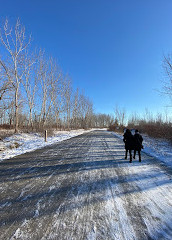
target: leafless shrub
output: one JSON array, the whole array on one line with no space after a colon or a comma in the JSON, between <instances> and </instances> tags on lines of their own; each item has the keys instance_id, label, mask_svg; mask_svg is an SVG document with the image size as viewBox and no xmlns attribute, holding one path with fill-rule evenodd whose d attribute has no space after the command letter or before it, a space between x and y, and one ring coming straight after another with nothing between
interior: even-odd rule
<instances>
[{"instance_id":1,"label":"leafless shrub","mask_svg":"<svg viewBox=\"0 0 172 240\"><path fill-rule=\"evenodd\" d=\"M3 139L12 135L13 135L15 130L13 129L8 129L0 128L0 140L4 140Z\"/></svg>"},{"instance_id":2,"label":"leafless shrub","mask_svg":"<svg viewBox=\"0 0 172 240\"><path fill-rule=\"evenodd\" d=\"M12 142L14 143L10 143L9 147L10 149L19 148L17 147L22 146L17 142Z\"/></svg>"},{"instance_id":3,"label":"leafless shrub","mask_svg":"<svg viewBox=\"0 0 172 240\"><path fill-rule=\"evenodd\" d=\"M129 121L128 128L138 128L140 132L145 133L152 137L157 138L161 138L169 140L172 142L172 123L168 122L164 122L160 120L157 119L149 121L137 119L137 124L130 122Z\"/></svg>"}]
</instances>

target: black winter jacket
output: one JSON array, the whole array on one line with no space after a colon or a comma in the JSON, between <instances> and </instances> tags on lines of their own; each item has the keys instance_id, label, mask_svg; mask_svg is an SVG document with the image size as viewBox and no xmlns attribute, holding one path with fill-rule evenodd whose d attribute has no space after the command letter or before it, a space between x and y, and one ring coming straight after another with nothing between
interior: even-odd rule
<instances>
[{"instance_id":1,"label":"black winter jacket","mask_svg":"<svg viewBox=\"0 0 172 240\"><path fill-rule=\"evenodd\" d=\"M143 138L142 137L139 133L135 133L134 138L135 146L135 150L140 151L142 150L140 149L144 147L142 147Z\"/></svg>"},{"instance_id":2,"label":"black winter jacket","mask_svg":"<svg viewBox=\"0 0 172 240\"><path fill-rule=\"evenodd\" d=\"M135 144L134 140L134 136L130 133L132 132L124 132L126 133L122 136L124 137L123 140L125 144L125 149L128 150L133 150L134 148L134 142Z\"/></svg>"}]
</instances>

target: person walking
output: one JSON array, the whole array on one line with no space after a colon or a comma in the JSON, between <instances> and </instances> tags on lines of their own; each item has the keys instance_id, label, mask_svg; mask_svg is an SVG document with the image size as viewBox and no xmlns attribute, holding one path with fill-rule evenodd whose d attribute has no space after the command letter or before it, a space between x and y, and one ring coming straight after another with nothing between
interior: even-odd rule
<instances>
[{"instance_id":1,"label":"person walking","mask_svg":"<svg viewBox=\"0 0 172 240\"><path fill-rule=\"evenodd\" d=\"M132 150L134 150L134 138L130 130L128 129L127 128L123 136L124 137L123 140L125 144L125 151L126 149L125 154L125 159L127 159L127 156L129 150L130 158L130 164L132 161Z\"/></svg>"},{"instance_id":2,"label":"person walking","mask_svg":"<svg viewBox=\"0 0 172 240\"><path fill-rule=\"evenodd\" d=\"M134 145L135 143L134 150L134 154L133 158L135 159L136 154L136 150L138 152L139 160L140 163L141 161L141 149L143 148L142 141L143 143L143 138L137 129L135 130L134 139Z\"/></svg>"}]
</instances>

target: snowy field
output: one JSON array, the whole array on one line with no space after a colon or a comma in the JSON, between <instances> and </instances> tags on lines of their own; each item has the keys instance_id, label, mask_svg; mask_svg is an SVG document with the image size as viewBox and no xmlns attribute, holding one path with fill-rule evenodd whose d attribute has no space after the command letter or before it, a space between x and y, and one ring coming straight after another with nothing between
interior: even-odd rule
<instances>
[{"instance_id":1,"label":"snowy field","mask_svg":"<svg viewBox=\"0 0 172 240\"><path fill-rule=\"evenodd\" d=\"M7 138L6 138L2 141L0 141L0 161L11 158L18 155L28 152L56 143L79 135L90 131L97 130L95 129L88 130L78 129L80 130L64 131L56 131L53 136L48 138L47 142L45 142L43 137L42 137L38 134L29 134L25 133L15 134ZM143 142L144 148L143 152L144 152L164 162L168 165L172 166L172 146L169 141L160 139L156 139L146 136L148 135L143 135L144 140ZM112 133L122 139L122 134Z\"/></svg>"}]
</instances>

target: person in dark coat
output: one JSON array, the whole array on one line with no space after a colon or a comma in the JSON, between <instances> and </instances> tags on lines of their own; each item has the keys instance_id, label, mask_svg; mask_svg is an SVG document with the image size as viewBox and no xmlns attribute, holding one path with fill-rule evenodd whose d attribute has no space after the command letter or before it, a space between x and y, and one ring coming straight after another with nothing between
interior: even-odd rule
<instances>
[{"instance_id":1,"label":"person in dark coat","mask_svg":"<svg viewBox=\"0 0 172 240\"><path fill-rule=\"evenodd\" d=\"M130 158L130 162L132 162L132 150L134 150L134 138L130 130L128 129L126 129L126 131L123 136L124 137L123 140L125 144L125 151L126 149L125 155L125 159L127 159L127 156L129 150Z\"/></svg>"},{"instance_id":2,"label":"person in dark coat","mask_svg":"<svg viewBox=\"0 0 172 240\"><path fill-rule=\"evenodd\" d=\"M143 148L142 141L143 143L143 138L137 129L135 130L134 139L134 144L135 142L134 150L134 154L133 158L135 159L136 154L136 150L138 153L140 163L141 161L141 149Z\"/></svg>"}]
</instances>

